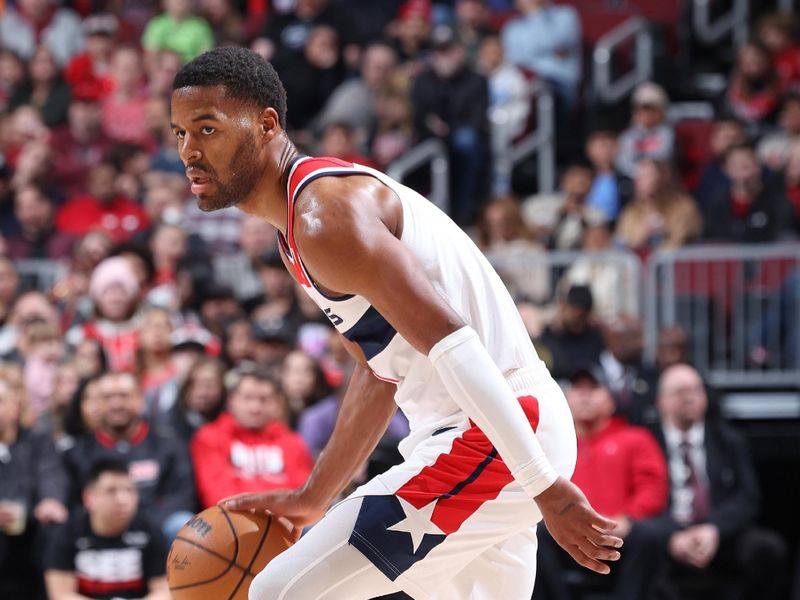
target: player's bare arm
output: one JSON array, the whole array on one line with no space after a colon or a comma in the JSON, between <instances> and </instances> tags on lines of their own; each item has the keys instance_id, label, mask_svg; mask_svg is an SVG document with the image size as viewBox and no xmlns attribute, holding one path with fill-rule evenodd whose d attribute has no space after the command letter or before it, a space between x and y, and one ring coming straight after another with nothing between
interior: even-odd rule
<instances>
[{"instance_id":1,"label":"player's bare arm","mask_svg":"<svg viewBox=\"0 0 800 600\"><path fill-rule=\"evenodd\" d=\"M366 183L360 176L336 179L328 178L309 186L297 208L295 239L311 275L318 284L335 293L358 294L365 297L403 337L420 352L428 354L437 343L463 326L464 320L455 313L433 287L420 264L399 239L402 228L402 208L392 192L373 179ZM622 545L622 539L609 534L616 524L593 511L578 487L559 477L552 486L535 497L551 534L579 564L601 573L607 573L610 569L600 560L617 560L620 554L614 549ZM469 415L483 427L476 415Z\"/></svg>"},{"instance_id":2,"label":"player's bare arm","mask_svg":"<svg viewBox=\"0 0 800 600\"><path fill-rule=\"evenodd\" d=\"M359 364L355 368L343 400L331 438L315 464L314 468L304 486L297 490L284 490L253 494L243 494L220 502L228 508L239 510L267 510L287 518L294 526L294 535L299 537L303 527L319 520L334 499L352 479L355 473L372 452L385 431L396 410L394 399L395 386L374 377L369 369Z\"/></svg>"}]
</instances>

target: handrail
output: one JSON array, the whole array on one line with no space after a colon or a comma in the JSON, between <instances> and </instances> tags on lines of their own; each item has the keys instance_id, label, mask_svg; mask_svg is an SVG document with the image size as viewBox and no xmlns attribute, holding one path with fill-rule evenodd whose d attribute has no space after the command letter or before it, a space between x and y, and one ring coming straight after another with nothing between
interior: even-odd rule
<instances>
[{"instance_id":1,"label":"handrail","mask_svg":"<svg viewBox=\"0 0 800 600\"><path fill-rule=\"evenodd\" d=\"M435 138L431 138L418 144L391 163L386 169L387 175L402 183L407 176L426 164L430 164L431 176L431 190L428 197L431 202L445 212L449 212L449 161L447 149L443 142Z\"/></svg>"},{"instance_id":2,"label":"handrail","mask_svg":"<svg viewBox=\"0 0 800 600\"><path fill-rule=\"evenodd\" d=\"M614 104L629 94L638 84L652 79L653 67L653 40L646 20L640 17L631 17L599 38L593 53L593 82L596 95L603 101L610 104ZM616 47L634 37L634 57L635 63L633 69L613 81L612 58Z\"/></svg>"},{"instance_id":3,"label":"handrail","mask_svg":"<svg viewBox=\"0 0 800 600\"><path fill-rule=\"evenodd\" d=\"M694 119L697 120L713 120L715 115L713 104L709 102L698 101L683 102L671 103L667 110L667 120L674 124L684 120Z\"/></svg>"},{"instance_id":4,"label":"handrail","mask_svg":"<svg viewBox=\"0 0 800 600\"><path fill-rule=\"evenodd\" d=\"M536 97L537 123L536 129L513 145L510 151L510 158L512 166L516 166L533 153L537 153L537 173L540 192L551 192L555 190L555 120L553 96L549 88L541 82L534 82L531 87L532 97Z\"/></svg>"},{"instance_id":5,"label":"handrail","mask_svg":"<svg viewBox=\"0 0 800 600\"><path fill-rule=\"evenodd\" d=\"M734 42L737 46L743 44L747 41L749 30L748 18L749 10L749 0L733 0L733 6L729 11L712 22L711 13L711 6L712 0L694 0L693 15L693 29L699 40L708 44L714 44L729 33L732 33Z\"/></svg>"}]
</instances>

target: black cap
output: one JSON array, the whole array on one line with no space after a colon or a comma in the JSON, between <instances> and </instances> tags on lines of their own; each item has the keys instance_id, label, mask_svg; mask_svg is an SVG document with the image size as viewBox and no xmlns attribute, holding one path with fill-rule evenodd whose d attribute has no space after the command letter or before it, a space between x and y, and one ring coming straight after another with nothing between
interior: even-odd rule
<instances>
[{"instance_id":1,"label":"black cap","mask_svg":"<svg viewBox=\"0 0 800 600\"><path fill-rule=\"evenodd\" d=\"M284 268L284 264L278 250L272 250L258 256L254 261L254 266L257 268L267 267L278 268Z\"/></svg>"},{"instance_id":2,"label":"black cap","mask_svg":"<svg viewBox=\"0 0 800 600\"><path fill-rule=\"evenodd\" d=\"M231 287L215 282L210 282L198 292L201 298L201 302L209 300L231 299L235 299L234 293Z\"/></svg>"},{"instance_id":3,"label":"black cap","mask_svg":"<svg viewBox=\"0 0 800 600\"><path fill-rule=\"evenodd\" d=\"M272 319L264 319L253 323L252 328L252 335L255 340L265 342L277 342L284 343L291 346L295 343L296 333L286 318L274 318Z\"/></svg>"},{"instance_id":4,"label":"black cap","mask_svg":"<svg viewBox=\"0 0 800 600\"><path fill-rule=\"evenodd\" d=\"M459 40L456 32L454 28L447 24L441 24L434 27L430 35L431 46L435 49L442 49L450 47L457 43Z\"/></svg>"},{"instance_id":5,"label":"black cap","mask_svg":"<svg viewBox=\"0 0 800 600\"><path fill-rule=\"evenodd\" d=\"M565 302L568 305L584 309L588 312L592 310L593 304L593 297L590 288L585 285L573 285L568 291L566 295Z\"/></svg>"},{"instance_id":6,"label":"black cap","mask_svg":"<svg viewBox=\"0 0 800 600\"><path fill-rule=\"evenodd\" d=\"M595 363L590 363L578 366L570 372L568 379L571 384L575 384L579 381L585 380L589 380L596 386L608 387L608 382L602 367Z\"/></svg>"},{"instance_id":7,"label":"black cap","mask_svg":"<svg viewBox=\"0 0 800 600\"><path fill-rule=\"evenodd\" d=\"M176 351L193 350L205 353L207 344L211 341L212 335L206 330L194 328L182 328L175 329L170 336L172 351Z\"/></svg>"}]
</instances>

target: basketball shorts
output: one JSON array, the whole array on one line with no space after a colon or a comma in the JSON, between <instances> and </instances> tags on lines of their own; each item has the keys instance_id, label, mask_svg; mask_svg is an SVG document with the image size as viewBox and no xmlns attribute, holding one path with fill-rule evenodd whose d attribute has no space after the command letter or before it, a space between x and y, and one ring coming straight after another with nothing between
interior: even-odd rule
<instances>
[{"instance_id":1,"label":"basketball shorts","mask_svg":"<svg viewBox=\"0 0 800 600\"><path fill-rule=\"evenodd\" d=\"M408 459L366 483L334 507L297 544L274 559L252 582L250 600L360 600L401 591L414 599L529 600L535 575L536 525L542 518L535 502L515 483L511 474L485 435L467 419L460 425L439 430L417 445ZM518 370L507 378L554 469L563 477L571 477L577 455L574 425L561 389L543 366Z\"/></svg>"}]
</instances>

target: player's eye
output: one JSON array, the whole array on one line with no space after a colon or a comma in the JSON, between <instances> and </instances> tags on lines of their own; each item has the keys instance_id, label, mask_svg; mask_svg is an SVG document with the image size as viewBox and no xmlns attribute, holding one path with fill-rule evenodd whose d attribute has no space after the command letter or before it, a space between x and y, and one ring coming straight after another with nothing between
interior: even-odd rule
<instances>
[{"instance_id":1,"label":"player's eye","mask_svg":"<svg viewBox=\"0 0 800 600\"><path fill-rule=\"evenodd\" d=\"M216 128L208 126L204 126L201 130L202 134L205 135L210 135L214 133Z\"/></svg>"},{"instance_id":2,"label":"player's eye","mask_svg":"<svg viewBox=\"0 0 800 600\"><path fill-rule=\"evenodd\" d=\"M178 130L180 131L175 131L174 133L177 139L182 140L185 136L185 131L182 131Z\"/></svg>"}]
</instances>

